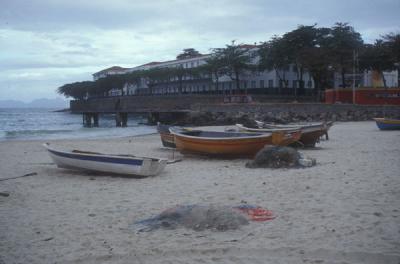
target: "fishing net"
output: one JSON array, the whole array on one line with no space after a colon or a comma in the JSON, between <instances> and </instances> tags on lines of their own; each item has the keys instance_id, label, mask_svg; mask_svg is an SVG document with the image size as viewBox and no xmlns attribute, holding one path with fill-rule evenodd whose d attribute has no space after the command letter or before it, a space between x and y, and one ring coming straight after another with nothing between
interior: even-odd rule
<instances>
[{"instance_id":1,"label":"fishing net","mask_svg":"<svg viewBox=\"0 0 400 264\"><path fill-rule=\"evenodd\" d=\"M304 167L310 167L316 164L316 160L308 157L306 157L295 149L290 147L278 146L270 146L266 146L257 153L254 159L246 164L246 167L251 168L281 168Z\"/></svg>"},{"instance_id":2,"label":"fishing net","mask_svg":"<svg viewBox=\"0 0 400 264\"><path fill-rule=\"evenodd\" d=\"M234 230L239 228L240 226L249 224L249 221L265 221L273 219L274 217L271 211L263 209L263 208L246 204L234 207L210 205L178 205L162 212L154 217L136 222L134 223L142 227L139 231L150 231L161 228L164 229L174 229L182 227L199 231L210 229L220 231Z\"/></svg>"}]
</instances>

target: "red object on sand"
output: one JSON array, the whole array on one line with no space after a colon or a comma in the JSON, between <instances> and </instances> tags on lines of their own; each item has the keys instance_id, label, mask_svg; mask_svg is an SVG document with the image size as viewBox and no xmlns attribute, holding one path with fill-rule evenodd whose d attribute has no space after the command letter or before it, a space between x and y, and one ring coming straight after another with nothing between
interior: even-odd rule
<instances>
[{"instance_id":1,"label":"red object on sand","mask_svg":"<svg viewBox=\"0 0 400 264\"><path fill-rule=\"evenodd\" d=\"M247 207L239 207L237 209L246 214L247 214L251 221L266 221L271 220L275 218L272 211L264 209L260 207L253 207L255 208Z\"/></svg>"}]
</instances>

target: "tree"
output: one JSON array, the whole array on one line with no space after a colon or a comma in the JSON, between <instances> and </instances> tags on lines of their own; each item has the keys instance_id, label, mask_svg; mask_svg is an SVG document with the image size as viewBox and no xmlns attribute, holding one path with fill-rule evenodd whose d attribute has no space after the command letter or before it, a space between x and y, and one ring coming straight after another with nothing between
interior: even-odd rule
<instances>
[{"instance_id":1,"label":"tree","mask_svg":"<svg viewBox=\"0 0 400 264\"><path fill-rule=\"evenodd\" d=\"M330 36L327 40L329 49L331 53L332 62L335 70L340 72L342 81L342 88L346 87L345 74L352 68L353 62L353 52L358 50L362 47L363 43L360 33L356 32L353 27L349 26L348 23L340 23L338 22L332 27Z\"/></svg>"},{"instance_id":2,"label":"tree","mask_svg":"<svg viewBox=\"0 0 400 264\"><path fill-rule=\"evenodd\" d=\"M315 28L315 39L312 47L308 47L302 50L301 57L302 55L302 64L305 70L307 70L314 80L314 85L315 93L319 98L319 93L323 88L332 86L333 78L332 65L331 60L332 62L331 54L329 50L328 43L327 39L329 38L331 29L327 28Z\"/></svg>"},{"instance_id":3,"label":"tree","mask_svg":"<svg viewBox=\"0 0 400 264\"><path fill-rule=\"evenodd\" d=\"M303 76L304 76L306 60L308 59L307 54L311 50L316 47L317 41L317 32L318 30L314 27L317 25L307 26L301 25L296 29L283 35L282 39L286 42L289 49L286 49L286 51L290 61L295 65L297 80L299 84L299 87L302 91L304 88L304 83ZM297 94L297 87L294 87L295 97Z\"/></svg>"},{"instance_id":4,"label":"tree","mask_svg":"<svg viewBox=\"0 0 400 264\"><path fill-rule=\"evenodd\" d=\"M206 64L200 66L199 69L200 73L205 73L210 75L212 80L213 79L214 79L216 84L215 88L218 93L219 87L219 78L222 74L222 70L224 66L224 62L223 59L216 54L213 54L212 56L206 59Z\"/></svg>"},{"instance_id":5,"label":"tree","mask_svg":"<svg viewBox=\"0 0 400 264\"><path fill-rule=\"evenodd\" d=\"M167 68L153 68L145 71L144 72L144 76L145 76L147 80L147 84L149 89L148 92L149 94L153 94L153 89L156 83L160 82L164 82L171 77L171 69Z\"/></svg>"},{"instance_id":6,"label":"tree","mask_svg":"<svg viewBox=\"0 0 400 264\"><path fill-rule=\"evenodd\" d=\"M252 69L251 62L250 49L243 45L236 45L234 40L232 44L228 45L224 48L220 48L214 49L214 52L217 57L221 58L224 66L221 70L230 77L232 81L236 81L236 89L239 90L240 88L240 76L244 74L248 70ZM245 90L247 94L247 87Z\"/></svg>"},{"instance_id":7,"label":"tree","mask_svg":"<svg viewBox=\"0 0 400 264\"><path fill-rule=\"evenodd\" d=\"M315 94L319 99L320 91L327 87L332 87L332 79L333 74L332 69L330 62L331 60L329 52L326 48L320 47L314 47L307 50L305 50L303 54L306 58L303 64L304 68L309 72L314 81L314 86Z\"/></svg>"},{"instance_id":8,"label":"tree","mask_svg":"<svg viewBox=\"0 0 400 264\"><path fill-rule=\"evenodd\" d=\"M57 91L58 93L63 95L68 98L69 97L73 97L71 98L82 100L86 98L91 93L92 93L95 87L95 82L91 81L84 81L82 82L76 82L68 84L66 84L58 88Z\"/></svg>"},{"instance_id":9,"label":"tree","mask_svg":"<svg viewBox=\"0 0 400 264\"><path fill-rule=\"evenodd\" d=\"M384 75L384 71L391 71L396 69L396 59L392 53L390 44L381 39L375 41L375 43L371 45L372 44L365 45L362 51L360 58L360 68L366 70L373 70L377 72L381 75L383 82L385 88L387 88L386 80Z\"/></svg>"},{"instance_id":10,"label":"tree","mask_svg":"<svg viewBox=\"0 0 400 264\"><path fill-rule=\"evenodd\" d=\"M139 87L142 81L145 77L145 74L143 70L138 70L140 71L134 71L123 75L124 80L125 80L128 87L129 90L129 85L136 85L136 87Z\"/></svg>"},{"instance_id":11,"label":"tree","mask_svg":"<svg viewBox=\"0 0 400 264\"><path fill-rule=\"evenodd\" d=\"M193 74L191 68L185 68L181 65L175 68L170 68L170 72L169 73L170 77L177 77L178 81L178 90L179 94L181 94L183 89L183 82L185 77L192 76Z\"/></svg>"},{"instance_id":12,"label":"tree","mask_svg":"<svg viewBox=\"0 0 400 264\"><path fill-rule=\"evenodd\" d=\"M290 61L288 55L288 51L290 48L288 44L285 40L278 36L273 36L271 40L262 44L258 52L260 57L259 66L260 70L266 70L270 71L275 70L280 82L284 84L285 88L289 85L285 75L286 71L285 69L289 67Z\"/></svg>"},{"instance_id":13,"label":"tree","mask_svg":"<svg viewBox=\"0 0 400 264\"><path fill-rule=\"evenodd\" d=\"M383 36L383 40L387 43L391 53L391 56L394 57L394 58L397 63L400 62L400 33L394 34L396 33L390 33Z\"/></svg>"},{"instance_id":14,"label":"tree","mask_svg":"<svg viewBox=\"0 0 400 264\"><path fill-rule=\"evenodd\" d=\"M388 45L390 50L391 56L394 58L395 62L396 67L397 65L397 70L399 78L400 78L400 33L394 34L396 33L390 33L384 36L383 37L383 38ZM399 87L400 86L400 82L398 82Z\"/></svg>"},{"instance_id":15,"label":"tree","mask_svg":"<svg viewBox=\"0 0 400 264\"><path fill-rule=\"evenodd\" d=\"M177 60L192 58L201 56L202 54L200 53L196 50L192 48L186 48L188 49L184 49L182 53L178 55L177 55L176 59L179 59Z\"/></svg>"}]
</instances>

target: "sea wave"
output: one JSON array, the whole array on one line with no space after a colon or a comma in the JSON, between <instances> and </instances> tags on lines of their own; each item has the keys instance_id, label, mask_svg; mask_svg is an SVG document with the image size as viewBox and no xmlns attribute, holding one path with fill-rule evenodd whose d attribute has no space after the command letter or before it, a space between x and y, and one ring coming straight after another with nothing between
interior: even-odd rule
<instances>
[{"instance_id":1,"label":"sea wave","mask_svg":"<svg viewBox=\"0 0 400 264\"><path fill-rule=\"evenodd\" d=\"M96 138L113 138L133 136L141 135L152 134L156 132L156 128L148 126L132 126L134 127L122 128L82 128L75 130L56 129L48 130L18 130L0 131L0 141L15 140L34 140L57 139L61 139Z\"/></svg>"},{"instance_id":2,"label":"sea wave","mask_svg":"<svg viewBox=\"0 0 400 264\"><path fill-rule=\"evenodd\" d=\"M73 131L71 130L14 130L12 131L2 131L3 133L2 137L6 139L24 138L45 136L46 135L50 135L64 133L69 133Z\"/></svg>"}]
</instances>

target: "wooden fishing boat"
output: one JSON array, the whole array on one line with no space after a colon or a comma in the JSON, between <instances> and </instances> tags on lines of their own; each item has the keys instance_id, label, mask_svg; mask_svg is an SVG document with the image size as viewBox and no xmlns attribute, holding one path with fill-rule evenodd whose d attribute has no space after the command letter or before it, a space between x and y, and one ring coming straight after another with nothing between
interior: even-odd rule
<instances>
[{"instance_id":1,"label":"wooden fishing boat","mask_svg":"<svg viewBox=\"0 0 400 264\"><path fill-rule=\"evenodd\" d=\"M174 140L174 136L170 133L169 128L172 126L160 124L158 121L157 126L157 130L160 135L161 140L164 147L175 148L176 148L176 146Z\"/></svg>"},{"instance_id":2,"label":"wooden fishing boat","mask_svg":"<svg viewBox=\"0 0 400 264\"><path fill-rule=\"evenodd\" d=\"M281 125L269 124L258 121L257 122L261 129L254 129L242 127L242 130L252 132L268 132L275 131L281 129L301 129L301 136L298 141L302 146L309 147L314 147L317 142L319 142L320 138L325 135L328 140L328 131L333 124L333 122L326 122L306 124L297 124Z\"/></svg>"},{"instance_id":3,"label":"wooden fishing boat","mask_svg":"<svg viewBox=\"0 0 400 264\"><path fill-rule=\"evenodd\" d=\"M170 131L174 136L175 143L178 150L183 153L187 152L208 155L220 156L249 157L253 156L266 145L278 145L285 146L294 142L300 138L300 131L288 132L260 133L249 133L227 132L208 131L184 129L176 127L171 127Z\"/></svg>"},{"instance_id":4,"label":"wooden fishing boat","mask_svg":"<svg viewBox=\"0 0 400 264\"><path fill-rule=\"evenodd\" d=\"M94 171L107 173L127 175L144 177L156 175L163 171L167 163L166 159L153 158L149 157L140 157L129 155L123 155L105 154L101 153L77 150L64 150L52 147L49 143L42 144L48 151L51 158L58 167L63 168L79 170Z\"/></svg>"},{"instance_id":5,"label":"wooden fishing boat","mask_svg":"<svg viewBox=\"0 0 400 264\"><path fill-rule=\"evenodd\" d=\"M378 118L374 118L376 124L380 130L399 130L400 128L400 119L379 118Z\"/></svg>"}]
</instances>

